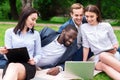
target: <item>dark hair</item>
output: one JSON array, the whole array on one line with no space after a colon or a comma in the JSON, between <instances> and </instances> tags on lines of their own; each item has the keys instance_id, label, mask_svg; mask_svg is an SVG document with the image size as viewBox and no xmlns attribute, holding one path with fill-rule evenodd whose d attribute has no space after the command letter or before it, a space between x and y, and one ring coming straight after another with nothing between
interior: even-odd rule
<instances>
[{"instance_id":1,"label":"dark hair","mask_svg":"<svg viewBox=\"0 0 120 80\"><path fill-rule=\"evenodd\" d=\"M20 30L19 34L24 28L26 20L30 14L31 15L33 13L37 13L39 15L38 11L33 8L27 7L29 8L24 8L21 13L19 17L19 19L18 23L14 29L14 33L17 34L17 31ZM32 33L34 33L34 27L31 29ZM28 28L28 30L29 30L29 29Z\"/></svg>"},{"instance_id":2,"label":"dark hair","mask_svg":"<svg viewBox=\"0 0 120 80\"><path fill-rule=\"evenodd\" d=\"M98 7L94 5L89 5L85 8L84 12L93 12L98 16L97 21L100 22L102 21L101 17L101 13Z\"/></svg>"},{"instance_id":3,"label":"dark hair","mask_svg":"<svg viewBox=\"0 0 120 80\"><path fill-rule=\"evenodd\" d=\"M77 32L78 34L78 32L77 28L73 25L72 24L68 24L64 29L67 31L70 31L71 29Z\"/></svg>"}]
</instances>

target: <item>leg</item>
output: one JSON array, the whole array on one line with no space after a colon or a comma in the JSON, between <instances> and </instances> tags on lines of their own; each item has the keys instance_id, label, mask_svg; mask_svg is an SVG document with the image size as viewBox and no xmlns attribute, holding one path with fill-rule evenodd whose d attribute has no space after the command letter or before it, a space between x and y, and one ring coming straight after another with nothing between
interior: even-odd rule
<instances>
[{"instance_id":1,"label":"leg","mask_svg":"<svg viewBox=\"0 0 120 80\"><path fill-rule=\"evenodd\" d=\"M96 69L99 70L103 71L109 76L113 79L116 80L120 80L120 73L111 67L101 62L98 62L96 65Z\"/></svg>"},{"instance_id":2,"label":"leg","mask_svg":"<svg viewBox=\"0 0 120 80\"><path fill-rule=\"evenodd\" d=\"M8 66L4 76L3 75L3 80L24 80L26 75L24 74L26 74L25 71L25 67L20 63L10 63ZM12 73L12 74L11 75L11 73Z\"/></svg>"},{"instance_id":3,"label":"leg","mask_svg":"<svg viewBox=\"0 0 120 80\"><path fill-rule=\"evenodd\" d=\"M115 58L114 58L113 54L105 52L101 53L99 57L101 62L110 66L117 71L120 72L120 62Z\"/></svg>"}]
</instances>

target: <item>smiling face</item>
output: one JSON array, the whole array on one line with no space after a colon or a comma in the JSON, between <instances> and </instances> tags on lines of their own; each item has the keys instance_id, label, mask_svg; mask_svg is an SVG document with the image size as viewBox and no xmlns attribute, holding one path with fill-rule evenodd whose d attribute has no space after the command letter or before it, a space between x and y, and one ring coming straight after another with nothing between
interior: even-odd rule
<instances>
[{"instance_id":1,"label":"smiling face","mask_svg":"<svg viewBox=\"0 0 120 80\"><path fill-rule=\"evenodd\" d=\"M74 30L71 29L68 31L63 30L63 35L62 33L63 37L62 35L62 41L64 45L64 46L68 47L69 46L73 43L77 36L77 32Z\"/></svg>"},{"instance_id":2,"label":"smiling face","mask_svg":"<svg viewBox=\"0 0 120 80\"><path fill-rule=\"evenodd\" d=\"M82 21L84 12L83 14L83 8L79 8L81 9L73 9L71 13L70 14L72 18L77 26L81 26L80 25Z\"/></svg>"},{"instance_id":3,"label":"smiling face","mask_svg":"<svg viewBox=\"0 0 120 80\"><path fill-rule=\"evenodd\" d=\"M98 7L94 5L89 5L85 8L85 12L84 10L87 22L91 25L95 25L102 21L101 18L101 13Z\"/></svg>"},{"instance_id":4,"label":"smiling face","mask_svg":"<svg viewBox=\"0 0 120 80\"><path fill-rule=\"evenodd\" d=\"M85 14L87 22L91 25L95 25L98 24L97 18L99 17L95 14L97 13L86 11Z\"/></svg>"},{"instance_id":5,"label":"smiling face","mask_svg":"<svg viewBox=\"0 0 120 80\"><path fill-rule=\"evenodd\" d=\"M25 27L30 29L34 28L33 27L36 23L36 21L38 17L37 13L32 13L31 16L30 14L26 20Z\"/></svg>"}]
</instances>

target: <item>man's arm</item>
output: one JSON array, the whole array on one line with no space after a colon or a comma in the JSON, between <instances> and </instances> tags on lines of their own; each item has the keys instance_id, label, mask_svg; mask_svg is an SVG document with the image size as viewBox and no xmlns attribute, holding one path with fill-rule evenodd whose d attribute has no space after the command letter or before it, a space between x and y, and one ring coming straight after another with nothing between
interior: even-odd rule
<instances>
[{"instance_id":1,"label":"man's arm","mask_svg":"<svg viewBox=\"0 0 120 80\"><path fill-rule=\"evenodd\" d=\"M56 75L60 73L62 70L63 72L63 65L61 65L54 67L50 68L50 70L48 70L47 74L52 75Z\"/></svg>"}]
</instances>

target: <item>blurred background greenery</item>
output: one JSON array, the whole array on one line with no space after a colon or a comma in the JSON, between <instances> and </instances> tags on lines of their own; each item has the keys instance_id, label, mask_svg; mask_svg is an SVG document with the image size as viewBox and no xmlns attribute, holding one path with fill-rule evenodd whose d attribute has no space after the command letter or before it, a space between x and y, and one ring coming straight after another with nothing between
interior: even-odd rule
<instances>
[{"instance_id":1,"label":"blurred background greenery","mask_svg":"<svg viewBox=\"0 0 120 80\"><path fill-rule=\"evenodd\" d=\"M48 21L52 19L50 18L56 17L54 16L61 17L65 17L69 18L69 9L70 5L76 2L81 3L84 7L89 4L93 4L98 6L101 11L101 12L103 19L103 20L108 19L110 20L108 21L114 21L114 25L120 25L120 14L119 16L120 10L120 0L106 0L108 1L104 0L0 0L0 20L2 21L6 21L6 20L10 21L14 21L15 19L15 22L18 18L18 16L23 7L33 7L39 11L40 13L40 20ZM65 19L63 22L62 20L62 23L66 21Z\"/></svg>"},{"instance_id":2,"label":"blurred background greenery","mask_svg":"<svg viewBox=\"0 0 120 80\"><path fill-rule=\"evenodd\" d=\"M5 22L7 23L0 23L0 46L4 46L4 38L5 30L11 27L15 27L15 25L17 21L20 13L23 7L32 7L38 10L40 14L39 19L37 21L38 24L43 24L48 25L52 23L53 24L60 24L56 26L48 26L55 30L58 30L58 27L68 20L70 18L69 13L69 9L70 5L77 2L82 4L84 7L88 5L88 4L92 4L97 5L101 12L103 20L109 22L112 26L116 26L119 27L118 30L115 30L115 33L120 43L120 36L119 38L120 32L120 5L120 0L88 0L0 0L0 22ZM104 72L102 72L95 76L93 80L111 80L111 78L107 76ZM40 31L44 26L36 25L35 28L36 30ZM7 22L14 22L15 24L11 24Z\"/></svg>"}]
</instances>

